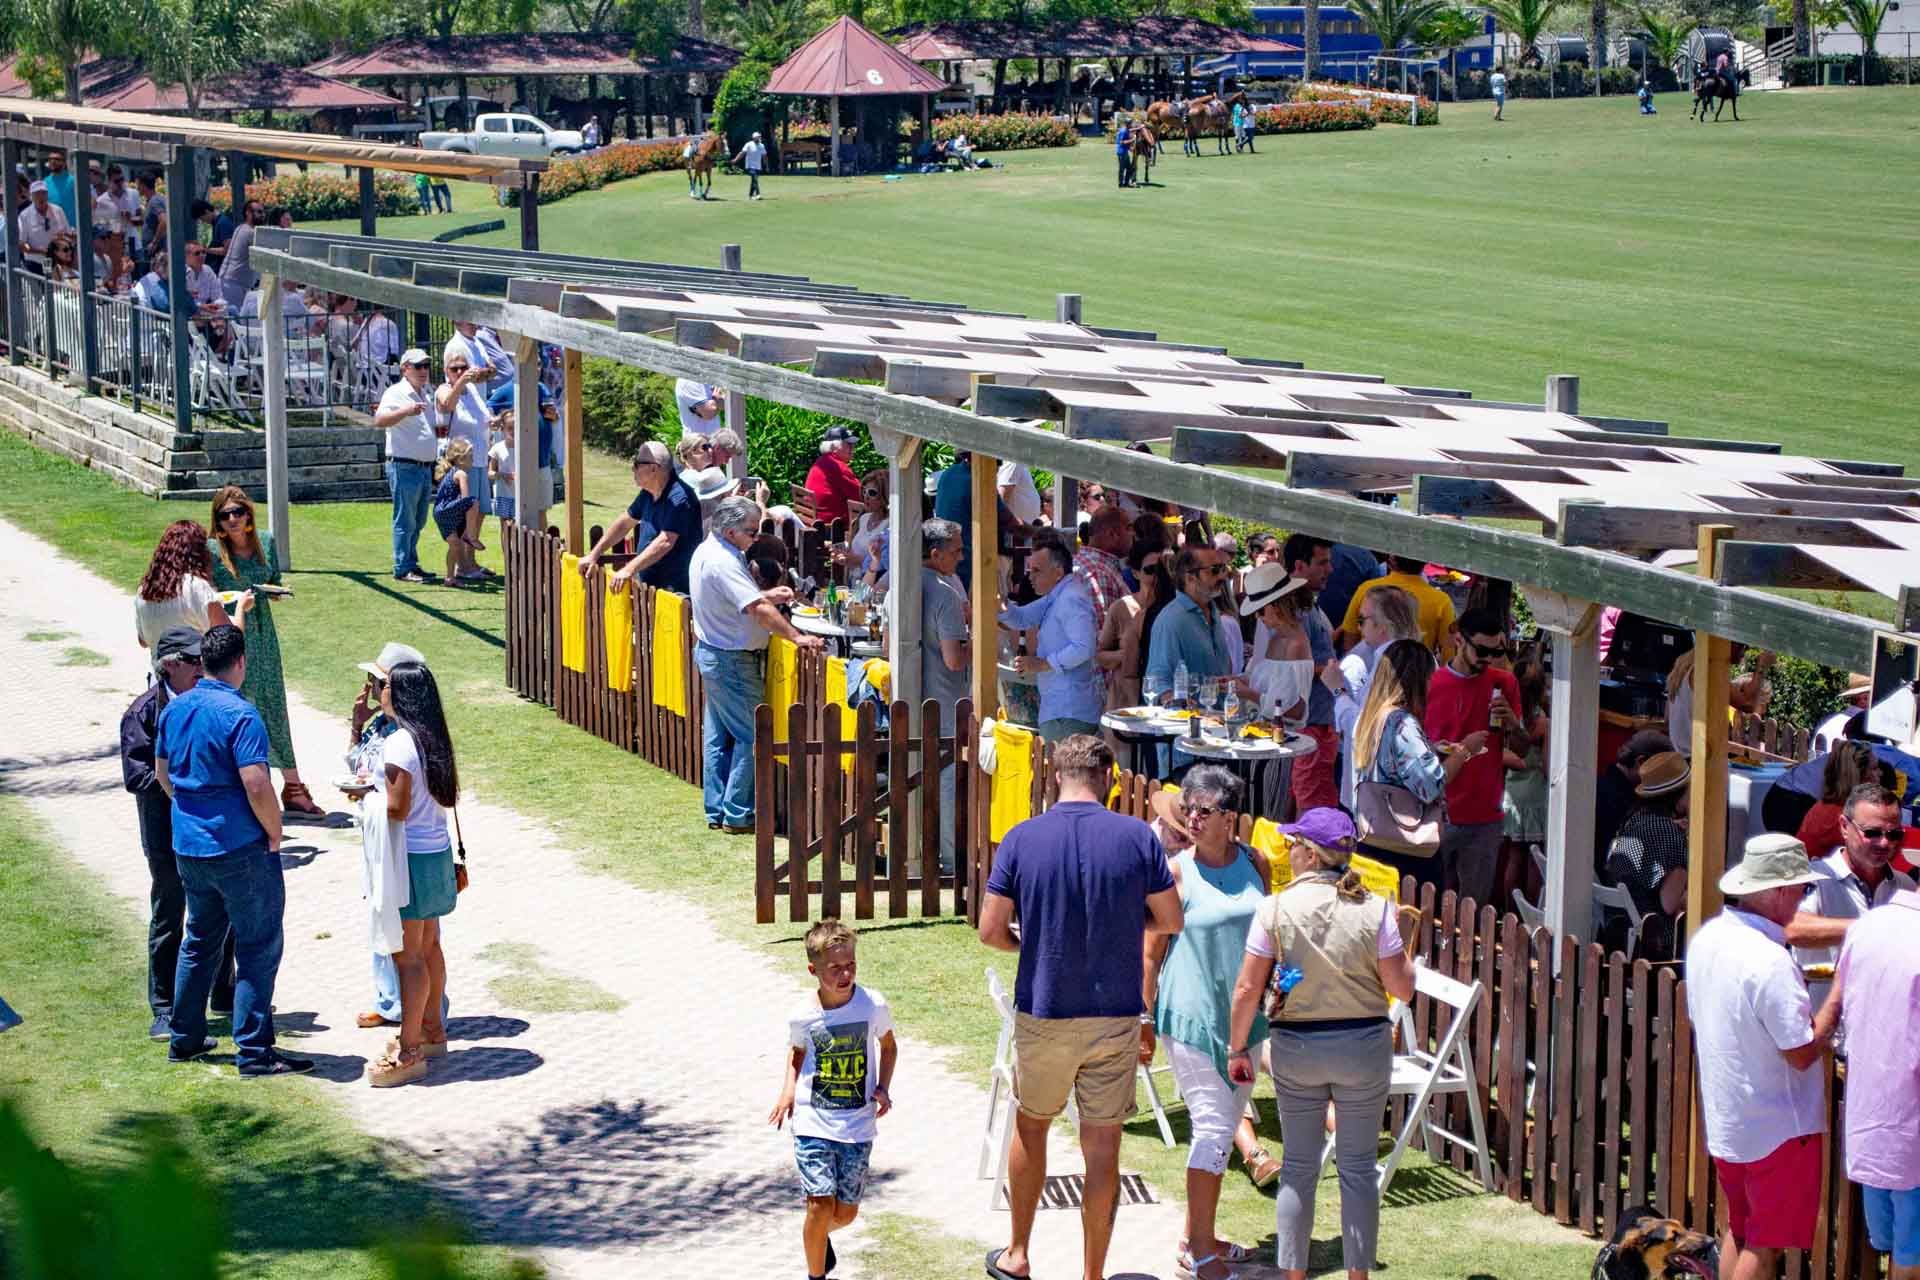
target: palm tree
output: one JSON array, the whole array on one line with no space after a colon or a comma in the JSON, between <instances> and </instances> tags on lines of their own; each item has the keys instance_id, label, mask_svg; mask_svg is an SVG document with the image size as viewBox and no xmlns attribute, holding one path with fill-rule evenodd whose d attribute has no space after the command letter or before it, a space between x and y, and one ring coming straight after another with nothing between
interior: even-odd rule
<instances>
[{"instance_id":1,"label":"palm tree","mask_svg":"<svg viewBox=\"0 0 1920 1280\"><path fill-rule=\"evenodd\" d=\"M1646 59L1643 75L1651 80L1650 70L1655 66L1671 69L1677 65L1684 55L1687 39L1695 24L1692 20L1682 17L1670 18L1655 10L1643 8L1638 13Z\"/></svg>"},{"instance_id":2,"label":"palm tree","mask_svg":"<svg viewBox=\"0 0 1920 1280\"><path fill-rule=\"evenodd\" d=\"M12 36L21 53L41 58L60 69L66 101L76 106L81 104L80 67L90 54L110 52L111 37L122 15L117 7L95 0L9 0L17 6L11 16Z\"/></svg>"},{"instance_id":3,"label":"palm tree","mask_svg":"<svg viewBox=\"0 0 1920 1280\"><path fill-rule=\"evenodd\" d=\"M1461 8L1446 8L1435 14L1418 35L1420 43L1448 50L1450 61L1449 75L1455 80L1457 93L1457 49L1482 35L1483 26L1481 18L1475 14Z\"/></svg>"},{"instance_id":4,"label":"palm tree","mask_svg":"<svg viewBox=\"0 0 1920 1280\"><path fill-rule=\"evenodd\" d=\"M1380 39L1383 52L1390 52L1414 43L1416 39L1444 8L1442 0L1349 0L1349 7Z\"/></svg>"},{"instance_id":5,"label":"palm tree","mask_svg":"<svg viewBox=\"0 0 1920 1280\"><path fill-rule=\"evenodd\" d=\"M1597 82L1599 71L1606 65L1608 53L1607 47L1609 23L1608 0L1592 0L1590 15L1591 38L1590 55Z\"/></svg>"},{"instance_id":6,"label":"palm tree","mask_svg":"<svg viewBox=\"0 0 1920 1280\"><path fill-rule=\"evenodd\" d=\"M1862 43L1861 85L1868 84L1872 64L1877 55L1877 39L1890 8L1889 0L1838 0L1839 6Z\"/></svg>"},{"instance_id":7,"label":"palm tree","mask_svg":"<svg viewBox=\"0 0 1920 1280\"><path fill-rule=\"evenodd\" d=\"M1536 44L1560 8L1564 0L1490 0L1487 7L1501 29L1518 40L1522 47L1520 64L1538 63L1540 57Z\"/></svg>"},{"instance_id":8,"label":"palm tree","mask_svg":"<svg viewBox=\"0 0 1920 1280\"><path fill-rule=\"evenodd\" d=\"M1304 5L1303 38L1303 81L1311 81L1318 72L1320 57L1320 9L1319 0L1303 0Z\"/></svg>"}]
</instances>

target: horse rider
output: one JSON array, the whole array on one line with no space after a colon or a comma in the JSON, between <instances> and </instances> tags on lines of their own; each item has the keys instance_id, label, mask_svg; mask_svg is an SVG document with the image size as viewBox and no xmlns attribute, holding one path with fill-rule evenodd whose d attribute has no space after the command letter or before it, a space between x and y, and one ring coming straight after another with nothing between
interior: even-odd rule
<instances>
[{"instance_id":1,"label":"horse rider","mask_svg":"<svg viewBox=\"0 0 1920 1280\"><path fill-rule=\"evenodd\" d=\"M1732 69L1729 53L1723 49L1716 57L1713 66L1713 74L1726 82L1729 96L1737 96L1738 92L1737 79Z\"/></svg>"}]
</instances>

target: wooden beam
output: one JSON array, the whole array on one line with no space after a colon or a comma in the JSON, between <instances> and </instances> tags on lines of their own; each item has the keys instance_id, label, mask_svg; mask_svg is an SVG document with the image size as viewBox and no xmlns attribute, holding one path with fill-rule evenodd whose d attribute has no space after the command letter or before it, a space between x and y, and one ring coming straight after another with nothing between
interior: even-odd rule
<instances>
[{"instance_id":1,"label":"wooden beam","mask_svg":"<svg viewBox=\"0 0 1920 1280\"><path fill-rule=\"evenodd\" d=\"M585 475L584 456L583 358L579 351L569 348L563 353L564 389L563 425L565 432L565 498L567 525L567 544L570 554L579 555L585 551L584 496Z\"/></svg>"},{"instance_id":2,"label":"wooden beam","mask_svg":"<svg viewBox=\"0 0 1920 1280\"><path fill-rule=\"evenodd\" d=\"M1444 515L1458 517L1483 517L1540 520L1539 513L1513 497L1497 480L1474 478L1464 475L1419 474L1412 479L1412 509L1423 515Z\"/></svg>"},{"instance_id":3,"label":"wooden beam","mask_svg":"<svg viewBox=\"0 0 1920 1280\"><path fill-rule=\"evenodd\" d=\"M1920 491L1884 487L1860 488L1834 483L1802 483L1743 479L1739 483L1745 488L1763 496L1788 499L1798 507L1803 500L1810 501L1871 506L1920 507Z\"/></svg>"},{"instance_id":4,"label":"wooden beam","mask_svg":"<svg viewBox=\"0 0 1920 1280\"><path fill-rule=\"evenodd\" d=\"M1545 589L1522 587L1537 621L1551 632L1553 643L1550 737L1546 754L1549 769L1548 866L1544 883L1544 912L1555 937L1571 936L1585 943L1591 936L1595 791L1590 781L1599 776L1598 629L1599 604Z\"/></svg>"},{"instance_id":5,"label":"wooden beam","mask_svg":"<svg viewBox=\"0 0 1920 1280\"><path fill-rule=\"evenodd\" d=\"M377 236L378 202L375 181L375 169L370 166L360 166L358 170L358 210L360 234L366 237Z\"/></svg>"},{"instance_id":6,"label":"wooden beam","mask_svg":"<svg viewBox=\"0 0 1920 1280\"><path fill-rule=\"evenodd\" d=\"M1696 635L1693 687L1688 837L1687 918L1689 931L1695 933L1723 904L1719 882L1725 870L1727 853L1728 753L1731 643L1724 637L1700 630ZM1720 547L1733 531L1725 525L1702 525L1698 531L1698 566L1701 576L1712 577L1717 567Z\"/></svg>"},{"instance_id":7,"label":"wooden beam","mask_svg":"<svg viewBox=\"0 0 1920 1280\"><path fill-rule=\"evenodd\" d=\"M1734 513L1847 520L1884 520L1901 521L1920 517L1920 509L1901 507L1799 500L1752 495L1716 494L1710 497L1714 504Z\"/></svg>"},{"instance_id":8,"label":"wooden beam","mask_svg":"<svg viewBox=\"0 0 1920 1280\"><path fill-rule=\"evenodd\" d=\"M1725 524L1734 529L1734 537L1756 541L1783 541L1814 545L1889 547L1894 545L1864 529L1855 519L1679 510L1662 508L1583 503L1563 506L1555 537L1564 545L1596 547L1634 555L1697 546L1697 528L1704 523Z\"/></svg>"},{"instance_id":9,"label":"wooden beam","mask_svg":"<svg viewBox=\"0 0 1920 1280\"><path fill-rule=\"evenodd\" d=\"M21 164L21 144L11 133L0 139L0 210L4 210L4 226L8 233L3 237L5 276L1 280L5 301L9 364L17 366L24 362L26 325L22 304L22 292L15 284L23 267L22 246L17 230L20 211L17 183L12 178Z\"/></svg>"},{"instance_id":10,"label":"wooden beam","mask_svg":"<svg viewBox=\"0 0 1920 1280\"><path fill-rule=\"evenodd\" d=\"M524 174L524 184L520 196L520 231L521 249L528 251L538 251L540 238L539 221L539 197L540 175L537 171Z\"/></svg>"},{"instance_id":11,"label":"wooden beam","mask_svg":"<svg viewBox=\"0 0 1920 1280\"><path fill-rule=\"evenodd\" d=\"M1563 547L1535 535L1484 525L1444 521L1332 494L1295 489L1219 467L1193 467L1011 422L998 421L935 403L892 396L873 386L823 380L775 365L756 365L504 301L478 299L300 260L271 249L255 249L259 269L291 266L316 287L419 313L464 317L668 375L698 379L772 400L986 453L1010 455L1034 467L1093 476L1123 490L1279 527L1312 529L1332 539L1456 565L1467 571L1524 582L1547 582L1574 594L1845 669L1862 669L1872 658L1874 627L1871 621L1774 595L1718 585L1695 576L1586 548Z\"/></svg>"},{"instance_id":12,"label":"wooden beam","mask_svg":"<svg viewBox=\"0 0 1920 1280\"><path fill-rule=\"evenodd\" d=\"M923 441L876 427L871 432L876 449L888 457L888 513L891 532L888 551L888 661L893 674L893 699L907 703L912 730L918 734L923 697L922 575L923 547L921 533L925 471Z\"/></svg>"},{"instance_id":13,"label":"wooden beam","mask_svg":"<svg viewBox=\"0 0 1920 1280\"><path fill-rule=\"evenodd\" d=\"M1730 539L1721 543L1714 580L1724 585L1829 590L1860 590L1863 586L1851 576L1833 569L1799 545L1757 541L1735 541Z\"/></svg>"},{"instance_id":14,"label":"wooden beam","mask_svg":"<svg viewBox=\"0 0 1920 1280\"><path fill-rule=\"evenodd\" d=\"M1578 416L1580 382L1578 375L1553 374L1547 376L1544 401L1547 411Z\"/></svg>"},{"instance_id":15,"label":"wooden beam","mask_svg":"<svg viewBox=\"0 0 1920 1280\"><path fill-rule=\"evenodd\" d=\"M500 332L501 341L515 354L514 415L513 444L516 462L514 484L516 519L523 526L545 532L545 511L551 500L551 491L536 494L540 474L538 449L540 360L538 342L530 335ZM579 475L568 476L570 487L580 481Z\"/></svg>"},{"instance_id":16,"label":"wooden beam","mask_svg":"<svg viewBox=\"0 0 1920 1280\"><path fill-rule=\"evenodd\" d=\"M268 521L281 569L290 569L294 563L290 539L290 487L288 441L287 356L288 332L280 310L281 277L272 271L263 272L260 279L261 298L267 302L262 308L263 370L262 390L265 424L265 462Z\"/></svg>"},{"instance_id":17,"label":"wooden beam","mask_svg":"<svg viewBox=\"0 0 1920 1280\"><path fill-rule=\"evenodd\" d=\"M971 570L969 587L973 701L981 718L999 715L997 622L999 581L998 552L997 486L998 459L976 448L970 461L970 496ZM991 375L978 375L974 404L979 405L981 391L990 385Z\"/></svg>"},{"instance_id":18,"label":"wooden beam","mask_svg":"<svg viewBox=\"0 0 1920 1280\"><path fill-rule=\"evenodd\" d=\"M195 147L178 147L174 162L166 169L167 192L180 194L170 197L166 251L169 264L169 295L175 431L185 434L193 431L191 321L194 305L191 291L187 286L186 245L194 225L191 217L181 215L190 204L189 195L193 189ZM277 299L269 298L269 309L279 306ZM272 270L272 264L262 264L260 271Z\"/></svg>"},{"instance_id":19,"label":"wooden beam","mask_svg":"<svg viewBox=\"0 0 1920 1280\"><path fill-rule=\"evenodd\" d=\"M1177 462L1206 466L1233 466L1282 470L1286 468L1290 455L1286 450L1265 439L1253 437L1239 431L1180 426L1173 433L1170 457Z\"/></svg>"},{"instance_id":20,"label":"wooden beam","mask_svg":"<svg viewBox=\"0 0 1920 1280\"><path fill-rule=\"evenodd\" d=\"M1409 460L1388 457L1313 453L1307 445L1292 452L1287 482L1291 488L1355 492L1409 488L1415 476L1462 477L1490 480L1532 480L1553 483L1578 483L1578 478L1557 467L1485 462L1425 459Z\"/></svg>"},{"instance_id":21,"label":"wooden beam","mask_svg":"<svg viewBox=\"0 0 1920 1280\"><path fill-rule=\"evenodd\" d=\"M72 150L68 154L69 174L73 177L76 201L77 225L74 229L78 275L78 294L81 348L74 356L81 389L90 395L97 392L96 373L99 361L98 332L98 314L92 302L98 283L91 234L94 201L87 168L88 154ZM17 229L17 222L9 225L9 230ZM4 283L10 286L10 278Z\"/></svg>"}]
</instances>

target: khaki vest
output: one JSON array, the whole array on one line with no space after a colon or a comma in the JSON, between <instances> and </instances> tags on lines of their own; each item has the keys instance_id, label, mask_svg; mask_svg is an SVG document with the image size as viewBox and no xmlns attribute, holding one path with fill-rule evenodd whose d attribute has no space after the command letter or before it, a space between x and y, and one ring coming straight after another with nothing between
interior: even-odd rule
<instances>
[{"instance_id":1,"label":"khaki vest","mask_svg":"<svg viewBox=\"0 0 1920 1280\"><path fill-rule=\"evenodd\" d=\"M1271 935L1278 963L1298 968L1304 976L1287 996L1279 1021L1285 1025L1334 1019L1385 1018L1389 1004L1378 972L1378 935L1383 917L1382 900L1370 893L1358 903L1341 900L1333 878L1316 875L1296 880L1262 905L1260 919Z\"/></svg>"}]
</instances>

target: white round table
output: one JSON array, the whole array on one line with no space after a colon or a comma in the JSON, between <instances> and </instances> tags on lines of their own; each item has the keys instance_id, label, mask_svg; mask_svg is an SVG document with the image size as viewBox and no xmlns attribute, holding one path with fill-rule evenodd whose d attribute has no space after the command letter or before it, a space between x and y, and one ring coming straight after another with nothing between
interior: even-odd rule
<instances>
[{"instance_id":1,"label":"white round table","mask_svg":"<svg viewBox=\"0 0 1920 1280\"><path fill-rule=\"evenodd\" d=\"M798 630L833 642L842 657L849 655L853 641L869 639L871 632L867 625L856 626L834 623L821 614L804 614L796 610L789 616L793 626Z\"/></svg>"}]
</instances>

